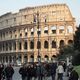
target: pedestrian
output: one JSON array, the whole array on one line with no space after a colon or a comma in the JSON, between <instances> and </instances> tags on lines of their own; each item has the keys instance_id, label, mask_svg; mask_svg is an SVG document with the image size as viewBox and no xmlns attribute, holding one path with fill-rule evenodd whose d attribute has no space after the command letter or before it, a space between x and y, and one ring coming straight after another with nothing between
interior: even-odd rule
<instances>
[{"instance_id":1,"label":"pedestrian","mask_svg":"<svg viewBox=\"0 0 80 80\"><path fill-rule=\"evenodd\" d=\"M72 64L69 64L67 68L67 76L69 77L72 70L73 66Z\"/></svg>"},{"instance_id":2,"label":"pedestrian","mask_svg":"<svg viewBox=\"0 0 80 80\"><path fill-rule=\"evenodd\" d=\"M62 63L63 62L59 62L57 70L58 72L58 80L63 80L63 76L64 70Z\"/></svg>"},{"instance_id":3,"label":"pedestrian","mask_svg":"<svg viewBox=\"0 0 80 80\"><path fill-rule=\"evenodd\" d=\"M10 63L5 69L4 71L6 79L7 80L12 80L13 74L14 74L14 70L12 66L11 65Z\"/></svg>"},{"instance_id":4,"label":"pedestrian","mask_svg":"<svg viewBox=\"0 0 80 80\"><path fill-rule=\"evenodd\" d=\"M69 78L69 80L78 80L79 78L79 76L77 72L75 72L77 71L72 68L71 69L71 72Z\"/></svg>"},{"instance_id":5,"label":"pedestrian","mask_svg":"<svg viewBox=\"0 0 80 80\"><path fill-rule=\"evenodd\" d=\"M22 78L22 80L27 80L27 67L25 63L19 70L19 72Z\"/></svg>"},{"instance_id":6,"label":"pedestrian","mask_svg":"<svg viewBox=\"0 0 80 80\"><path fill-rule=\"evenodd\" d=\"M4 69L1 63L0 65L0 80L2 80L3 74L3 69Z\"/></svg>"},{"instance_id":7,"label":"pedestrian","mask_svg":"<svg viewBox=\"0 0 80 80\"><path fill-rule=\"evenodd\" d=\"M64 73L66 70L66 64L67 63L63 62Z\"/></svg>"},{"instance_id":8,"label":"pedestrian","mask_svg":"<svg viewBox=\"0 0 80 80\"><path fill-rule=\"evenodd\" d=\"M33 65L33 71L32 69L34 80L36 80L37 76L37 67L35 63Z\"/></svg>"},{"instance_id":9,"label":"pedestrian","mask_svg":"<svg viewBox=\"0 0 80 80\"><path fill-rule=\"evenodd\" d=\"M56 72L57 66L56 62L53 62L51 66L51 74L52 80L55 80Z\"/></svg>"},{"instance_id":10,"label":"pedestrian","mask_svg":"<svg viewBox=\"0 0 80 80\"><path fill-rule=\"evenodd\" d=\"M28 72L27 80L31 80L32 78L33 73L32 70L33 65L29 64L27 68L27 74Z\"/></svg>"}]
</instances>

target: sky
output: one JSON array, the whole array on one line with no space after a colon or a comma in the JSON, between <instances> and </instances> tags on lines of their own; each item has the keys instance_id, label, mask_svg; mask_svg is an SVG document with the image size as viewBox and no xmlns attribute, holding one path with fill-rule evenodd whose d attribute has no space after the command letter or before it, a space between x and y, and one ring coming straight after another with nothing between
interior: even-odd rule
<instances>
[{"instance_id":1,"label":"sky","mask_svg":"<svg viewBox=\"0 0 80 80\"><path fill-rule=\"evenodd\" d=\"M61 3L66 3L68 5L73 17L76 19L76 24L79 25L80 21L80 0L1 0L0 3L0 15L2 15L8 12L10 12L14 13L19 11L19 9L23 9L23 8L35 6L44 5L50 4Z\"/></svg>"}]
</instances>

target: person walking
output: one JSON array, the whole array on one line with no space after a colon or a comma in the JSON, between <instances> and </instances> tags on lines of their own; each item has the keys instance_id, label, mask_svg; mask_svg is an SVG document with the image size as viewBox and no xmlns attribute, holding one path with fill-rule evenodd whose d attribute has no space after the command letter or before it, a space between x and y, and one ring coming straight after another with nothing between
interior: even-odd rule
<instances>
[{"instance_id":1,"label":"person walking","mask_svg":"<svg viewBox=\"0 0 80 80\"><path fill-rule=\"evenodd\" d=\"M21 75L22 79L23 80L27 80L27 66L24 64L19 70L19 74Z\"/></svg>"},{"instance_id":2,"label":"person walking","mask_svg":"<svg viewBox=\"0 0 80 80\"><path fill-rule=\"evenodd\" d=\"M2 80L3 76L3 72L4 66L3 68L2 64L0 64L0 80Z\"/></svg>"},{"instance_id":3,"label":"person walking","mask_svg":"<svg viewBox=\"0 0 80 80\"><path fill-rule=\"evenodd\" d=\"M51 66L51 74L52 80L55 80L56 72L57 66L56 62L53 62Z\"/></svg>"},{"instance_id":4,"label":"person walking","mask_svg":"<svg viewBox=\"0 0 80 80\"><path fill-rule=\"evenodd\" d=\"M14 70L12 66L9 64L5 69L4 71L6 79L7 80L12 80L13 74L14 74Z\"/></svg>"},{"instance_id":5,"label":"person walking","mask_svg":"<svg viewBox=\"0 0 80 80\"><path fill-rule=\"evenodd\" d=\"M63 80L63 76L64 70L62 63L63 62L59 62L58 69L57 67L58 75L58 80Z\"/></svg>"}]
</instances>

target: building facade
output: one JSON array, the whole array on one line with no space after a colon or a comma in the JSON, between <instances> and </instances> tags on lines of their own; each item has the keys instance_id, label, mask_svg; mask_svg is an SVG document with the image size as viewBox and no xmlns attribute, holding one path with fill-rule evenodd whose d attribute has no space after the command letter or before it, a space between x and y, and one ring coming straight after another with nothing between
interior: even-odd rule
<instances>
[{"instance_id":1,"label":"building facade","mask_svg":"<svg viewBox=\"0 0 80 80\"><path fill-rule=\"evenodd\" d=\"M16 13L7 13L1 16L0 17L0 62L5 63L15 63L19 64L27 62L37 62L38 60L39 57L43 63L44 60L45 61L50 61L55 57L53 56L57 56L59 48L62 46L70 44L74 43L73 42L73 35L75 32L76 28L75 24L75 20L70 11L70 10L66 4L52 4L50 5L39 6L33 7L29 7L22 9L18 10L20 11Z\"/></svg>"}]
</instances>

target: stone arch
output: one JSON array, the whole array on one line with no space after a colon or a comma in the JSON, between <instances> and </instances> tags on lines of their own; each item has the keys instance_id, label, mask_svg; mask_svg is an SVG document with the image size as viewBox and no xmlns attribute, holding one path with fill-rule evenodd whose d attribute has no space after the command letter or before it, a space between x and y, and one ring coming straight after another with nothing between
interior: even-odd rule
<instances>
[{"instance_id":1,"label":"stone arch","mask_svg":"<svg viewBox=\"0 0 80 80\"><path fill-rule=\"evenodd\" d=\"M71 45L73 44L73 40L68 40L68 44Z\"/></svg>"},{"instance_id":2,"label":"stone arch","mask_svg":"<svg viewBox=\"0 0 80 80\"><path fill-rule=\"evenodd\" d=\"M28 58L27 55L24 55L24 63L27 63L28 62Z\"/></svg>"},{"instance_id":3,"label":"stone arch","mask_svg":"<svg viewBox=\"0 0 80 80\"><path fill-rule=\"evenodd\" d=\"M64 40L60 40L60 47L63 47L64 45Z\"/></svg>"},{"instance_id":4,"label":"stone arch","mask_svg":"<svg viewBox=\"0 0 80 80\"><path fill-rule=\"evenodd\" d=\"M41 61L41 56L39 54L37 57L37 61Z\"/></svg>"},{"instance_id":5,"label":"stone arch","mask_svg":"<svg viewBox=\"0 0 80 80\"><path fill-rule=\"evenodd\" d=\"M44 48L48 48L49 46L48 41L44 41Z\"/></svg>"},{"instance_id":6,"label":"stone arch","mask_svg":"<svg viewBox=\"0 0 80 80\"><path fill-rule=\"evenodd\" d=\"M34 62L34 55L31 55L30 58L30 62Z\"/></svg>"},{"instance_id":7,"label":"stone arch","mask_svg":"<svg viewBox=\"0 0 80 80\"><path fill-rule=\"evenodd\" d=\"M53 40L52 43L52 48L56 48L56 41Z\"/></svg>"},{"instance_id":8,"label":"stone arch","mask_svg":"<svg viewBox=\"0 0 80 80\"><path fill-rule=\"evenodd\" d=\"M19 42L19 50L23 49L22 48L22 44L23 43Z\"/></svg>"},{"instance_id":9,"label":"stone arch","mask_svg":"<svg viewBox=\"0 0 80 80\"><path fill-rule=\"evenodd\" d=\"M14 46L13 44L13 50L16 50L16 42L13 42Z\"/></svg>"},{"instance_id":10,"label":"stone arch","mask_svg":"<svg viewBox=\"0 0 80 80\"><path fill-rule=\"evenodd\" d=\"M27 36L28 29L26 27L25 30L25 36Z\"/></svg>"},{"instance_id":11,"label":"stone arch","mask_svg":"<svg viewBox=\"0 0 80 80\"><path fill-rule=\"evenodd\" d=\"M62 25L63 26L59 26L59 33L64 33L64 26Z\"/></svg>"},{"instance_id":12,"label":"stone arch","mask_svg":"<svg viewBox=\"0 0 80 80\"><path fill-rule=\"evenodd\" d=\"M25 41L24 44L24 49L27 49L27 41Z\"/></svg>"},{"instance_id":13,"label":"stone arch","mask_svg":"<svg viewBox=\"0 0 80 80\"><path fill-rule=\"evenodd\" d=\"M56 55L52 55L51 60L51 61L55 61L56 57Z\"/></svg>"},{"instance_id":14,"label":"stone arch","mask_svg":"<svg viewBox=\"0 0 80 80\"><path fill-rule=\"evenodd\" d=\"M30 49L34 49L34 41L30 41Z\"/></svg>"},{"instance_id":15,"label":"stone arch","mask_svg":"<svg viewBox=\"0 0 80 80\"><path fill-rule=\"evenodd\" d=\"M57 27L53 25L51 28L52 35L53 34L57 33L56 32Z\"/></svg>"},{"instance_id":16,"label":"stone arch","mask_svg":"<svg viewBox=\"0 0 80 80\"><path fill-rule=\"evenodd\" d=\"M40 49L41 47L41 42L39 41L37 41L37 49Z\"/></svg>"},{"instance_id":17,"label":"stone arch","mask_svg":"<svg viewBox=\"0 0 80 80\"><path fill-rule=\"evenodd\" d=\"M10 54L9 59L10 64L12 62L12 58Z\"/></svg>"},{"instance_id":18,"label":"stone arch","mask_svg":"<svg viewBox=\"0 0 80 80\"><path fill-rule=\"evenodd\" d=\"M45 55L44 57L46 62L48 62L49 58L48 55Z\"/></svg>"},{"instance_id":19,"label":"stone arch","mask_svg":"<svg viewBox=\"0 0 80 80\"><path fill-rule=\"evenodd\" d=\"M20 53L17 57L17 64L20 65L21 65L21 55Z\"/></svg>"},{"instance_id":20,"label":"stone arch","mask_svg":"<svg viewBox=\"0 0 80 80\"><path fill-rule=\"evenodd\" d=\"M73 33L73 27L72 26L68 26L67 29L68 34L69 33Z\"/></svg>"}]
</instances>

